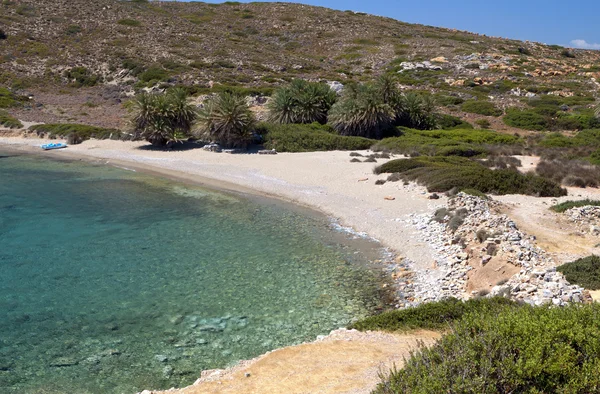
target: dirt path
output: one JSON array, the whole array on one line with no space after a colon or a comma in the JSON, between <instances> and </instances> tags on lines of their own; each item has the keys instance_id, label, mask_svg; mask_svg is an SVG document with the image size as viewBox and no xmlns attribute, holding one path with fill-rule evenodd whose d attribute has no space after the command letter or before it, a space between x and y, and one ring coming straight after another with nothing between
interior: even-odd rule
<instances>
[{"instance_id":1,"label":"dirt path","mask_svg":"<svg viewBox=\"0 0 600 394\"><path fill-rule=\"evenodd\" d=\"M600 189L585 189L569 188L569 196L558 198L539 198L527 196L499 196L493 197L506 205L504 212L514 221L520 229L529 234L536 236L538 246L555 256L558 264L564 263L579 258L599 253L600 249L596 247L600 241L598 237L581 234L576 226L563 215L554 212L549 209L554 204L570 200L579 200L587 198L594 199L600 199Z\"/></svg>"},{"instance_id":2,"label":"dirt path","mask_svg":"<svg viewBox=\"0 0 600 394\"><path fill-rule=\"evenodd\" d=\"M284 394L347 394L370 393L379 381L379 373L388 371L395 365L400 368L411 351L417 349L420 343L431 346L441 335L437 333L426 331L415 332L408 334L392 334L376 332L363 333L356 331L339 330L320 341L279 349L224 371L206 371L194 385L182 389L166 391L161 393L194 394L214 393L225 394L276 394L280 393Z\"/></svg>"}]
</instances>

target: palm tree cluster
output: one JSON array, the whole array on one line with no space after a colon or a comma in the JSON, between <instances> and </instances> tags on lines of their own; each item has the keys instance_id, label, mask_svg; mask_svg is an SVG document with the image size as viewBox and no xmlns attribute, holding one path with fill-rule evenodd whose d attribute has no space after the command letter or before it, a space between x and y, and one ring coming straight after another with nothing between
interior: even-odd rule
<instances>
[{"instance_id":1,"label":"palm tree cluster","mask_svg":"<svg viewBox=\"0 0 600 394\"><path fill-rule=\"evenodd\" d=\"M332 108L329 114L329 122L341 135L352 135L378 139L382 138L384 131L390 127L399 126L420 129L432 129L436 127L435 108L434 100L430 97L412 93L401 93L392 78L388 76L382 76L376 82L367 84L353 84L345 88L342 96Z\"/></svg>"},{"instance_id":2,"label":"palm tree cluster","mask_svg":"<svg viewBox=\"0 0 600 394\"><path fill-rule=\"evenodd\" d=\"M310 82L299 79L294 79L288 86L277 89L268 104L269 116L269 121L273 123L284 124L294 123L305 124L317 122L323 124L327 123L327 113L335 102L337 97L335 93L325 83Z\"/></svg>"},{"instance_id":3,"label":"palm tree cluster","mask_svg":"<svg viewBox=\"0 0 600 394\"><path fill-rule=\"evenodd\" d=\"M197 112L194 106L187 101L187 93L184 89L178 88L168 90L165 94L152 94L144 93L137 96L131 101L130 107L134 114L132 120L135 137L144 139L156 146L164 146L170 143L179 141L189 137L192 126L197 117Z\"/></svg>"},{"instance_id":4,"label":"palm tree cluster","mask_svg":"<svg viewBox=\"0 0 600 394\"><path fill-rule=\"evenodd\" d=\"M204 108L200 111L197 131L199 136L213 140L226 147L235 148L245 148L252 138L252 133L255 122L255 118L244 97L231 92L223 92L205 101Z\"/></svg>"},{"instance_id":5,"label":"palm tree cluster","mask_svg":"<svg viewBox=\"0 0 600 394\"><path fill-rule=\"evenodd\" d=\"M251 140L253 127L255 119L246 102L244 97L228 92L222 92L206 101L202 110L198 111L194 105L189 102L187 92L181 88L173 88L161 94L152 94L144 93L137 96L128 104L133 113L132 120L134 136L139 139L144 139L156 146L166 146L193 136L200 137L216 142L226 147L244 147Z\"/></svg>"}]
</instances>

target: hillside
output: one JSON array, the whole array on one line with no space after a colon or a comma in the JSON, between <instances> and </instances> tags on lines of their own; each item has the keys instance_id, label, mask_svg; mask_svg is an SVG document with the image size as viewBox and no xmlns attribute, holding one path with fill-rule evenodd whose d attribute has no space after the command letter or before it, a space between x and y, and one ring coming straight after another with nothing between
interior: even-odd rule
<instances>
[{"instance_id":1,"label":"hillside","mask_svg":"<svg viewBox=\"0 0 600 394\"><path fill-rule=\"evenodd\" d=\"M193 86L198 93L218 84L254 87L257 92L268 92L268 88L297 77L332 81L367 80L386 71L394 72L403 88L424 90L464 99L493 97L501 109L521 105L521 99L529 95L549 93L565 97L577 95L593 100L600 76L600 52L568 49L560 47L491 37L448 29L409 24L388 18L297 4L228 2L221 4L99 0L26 0L22 1L5 1L0 4L1 56L0 86L5 86L20 94L34 95L35 104L22 109L19 105L9 111L24 119L34 121L74 121L114 127L122 126L122 100L143 88L181 84Z\"/></svg>"}]
</instances>

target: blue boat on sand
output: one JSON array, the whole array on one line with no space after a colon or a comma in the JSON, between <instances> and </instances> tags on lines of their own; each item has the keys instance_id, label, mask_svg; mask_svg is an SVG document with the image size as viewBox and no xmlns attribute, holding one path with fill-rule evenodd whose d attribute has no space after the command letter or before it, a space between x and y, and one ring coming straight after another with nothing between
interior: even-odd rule
<instances>
[{"instance_id":1,"label":"blue boat on sand","mask_svg":"<svg viewBox=\"0 0 600 394\"><path fill-rule=\"evenodd\" d=\"M66 148L68 144L64 143L47 143L49 144L45 144L41 145L41 148L45 150L48 150Z\"/></svg>"}]
</instances>

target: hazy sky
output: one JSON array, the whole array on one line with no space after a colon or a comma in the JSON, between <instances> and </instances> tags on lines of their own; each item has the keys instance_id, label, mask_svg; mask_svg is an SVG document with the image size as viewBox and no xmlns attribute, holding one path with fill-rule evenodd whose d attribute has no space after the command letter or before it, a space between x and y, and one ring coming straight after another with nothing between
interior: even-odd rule
<instances>
[{"instance_id":1,"label":"hazy sky","mask_svg":"<svg viewBox=\"0 0 600 394\"><path fill-rule=\"evenodd\" d=\"M342 10L350 10L366 12L372 14L391 17L406 22L460 29L489 35L583 48L600 49L600 0L578 0L573 2L562 0L399 0L304 0L300 3L322 6ZM219 3L224 1L204 0L213 3Z\"/></svg>"}]
</instances>

